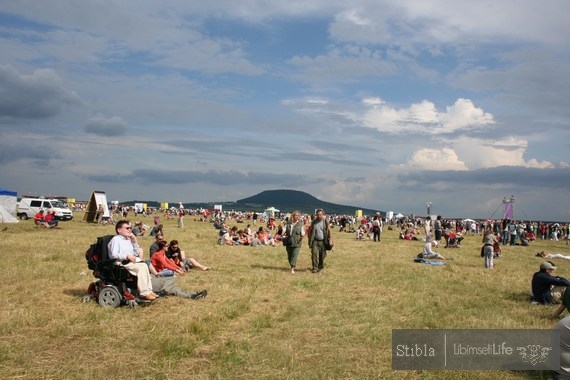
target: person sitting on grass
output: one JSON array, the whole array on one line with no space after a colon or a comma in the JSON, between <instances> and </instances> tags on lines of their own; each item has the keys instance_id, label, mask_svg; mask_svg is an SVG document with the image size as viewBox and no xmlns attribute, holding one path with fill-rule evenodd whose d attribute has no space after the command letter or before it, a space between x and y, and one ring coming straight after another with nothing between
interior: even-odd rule
<instances>
[{"instance_id":1,"label":"person sitting on grass","mask_svg":"<svg viewBox=\"0 0 570 380\"><path fill-rule=\"evenodd\" d=\"M34 219L35 224L39 226L42 226L47 228L51 228L51 226L47 223L45 219L44 210L40 210L39 212L35 214Z\"/></svg>"},{"instance_id":2,"label":"person sitting on grass","mask_svg":"<svg viewBox=\"0 0 570 380\"><path fill-rule=\"evenodd\" d=\"M360 225L358 229L355 231L355 235L357 240L364 240L368 239L368 231L366 227L366 225Z\"/></svg>"},{"instance_id":3,"label":"person sitting on grass","mask_svg":"<svg viewBox=\"0 0 570 380\"><path fill-rule=\"evenodd\" d=\"M426 242L422 251L418 256L419 258L428 259L437 259L446 260L442 255L432 250L432 246L433 246L435 242L431 236L426 237Z\"/></svg>"},{"instance_id":4,"label":"person sitting on grass","mask_svg":"<svg viewBox=\"0 0 570 380\"><path fill-rule=\"evenodd\" d=\"M447 229L444 233L444 237L446 241L446 245L445 248L460 248L461 241L465 238L459 233L457 233L451 230Z\"/></svg>"},{"instance_id":5,"label":"person sitting on grass","mask_svg":"<svg viewBox=\"0 0 570 380\"><path fill-rule=\"evenodd\" d=\"M540 266L539 271L533 274L531 285L531 289L534 301L541 304L551 304L560 303L562 299L562 294L570 284L570 281L562 277L552 275L552 272L556 269L556 265L549 261L544 261Z\"/></svg>"},{"instance_id":6,"label":"person sitting on grass","mask_svg":"<svg viewBox=\"0 0 570 380\"><path fill-rule=\"evenodd\" d=\"M275 242L274 240L267 230L260 226L258 231L257 236L261 243L261 245L268 245L275 246Z\"/></svg>"},{"instance_id":7,"label":"person sitting on grass","mask_svg":"<svg viewBox=\"0 0 570 380\"><path fill-rule=\"evenodd\" d=\"M137 221L132 229L134 235L137 236L144 236L146 232L146 230L143 225L142 222L138 221Z\"/></svg>"},{"instance_id":8,"label":"person sitting on grass","mask_svg":"<svg viewBox=\"0 0 570 380\"><path fill-rule=\"evenodd\" d=\"M157 242L158 250L152 255L151 260L152 267L156 270L158 276L166 277L168 276L172 276L176 273L182 275L183 275L187 272L182 268L177 263L167 256L166 251L168 247L168 243L163 240Z\"/></svg>"},{"instance_id":9,"label":"person sitting on grass","mask_svg":"<svg viewBox=\"0 0 570 380\"><path fill-rule=\"evenodd\" d=\"M159 234L163 235L163 226L162 224L158 224L153 227L150 232L150 236L154 236L153 237Z\"/></svg>"},{"instance_id":10,"label":"person sitting on grass","mask_svg":"<svg viewBox=\"0 0 570 380\"><path fill-rule=\"evenodd\" d=\"M50 227L50 228L54 228L58 229L60 228L58 225L59 222L55 216L55 211L51 211L47 213L44 218L44 221L47 222Z\"/></svg>"},{"instance_id":11,"label":"person sitting on grass","mask_svg":"<svg viewBox=\"0 0 570 380\"><path fill-rule=\"evenodd\" d=\"M193 258L186 258L185 252L180 249L179 244L177 240L171 240L166 251L166 257L170 259L186 272L195 267L204 271L210 270L211 268L207 266L201 264Z\"/></svg>"},{"instance_id":12,"label":"person sitting on grass","mask_svg":"<svg viewBox=\"0 0 570 380\"><path fill-rule=\"evenodd\" d=\"M149 246L149 257L152 258L153 254L159 249L158 242L161 241L165 241L165 240L162 234L157 234L155 237L155 242Z\"/></svg>"},{"instance_id":13,"label":"person sitting on grass","mask_svg":"<svg viewBox=\"0 0 570 380\"><path fill-rule=\"evenodd\" d=\"M230 230L226 228L222 228L219 233L219 243L222 245L234 245L234 241L230 233Z\"/></svg>"}]
</instances>

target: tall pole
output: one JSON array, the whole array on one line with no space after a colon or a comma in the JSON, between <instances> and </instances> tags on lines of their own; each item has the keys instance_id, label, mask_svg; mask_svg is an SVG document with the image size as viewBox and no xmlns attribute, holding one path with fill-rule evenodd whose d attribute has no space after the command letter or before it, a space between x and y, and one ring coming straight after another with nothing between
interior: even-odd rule
<instances>
[{"instance_id":1,"label":"tall pole","mask_svg":"<svg viewBox=\"0 0 570 380\"><path fill-rule=\"evenodd\" d=\"M503 198L504 210L504 214L503 218L512 220L513 218L513 208L515 200L515 197L512 195L510 198L506 197Z\"/></svg>"}]
</instances>

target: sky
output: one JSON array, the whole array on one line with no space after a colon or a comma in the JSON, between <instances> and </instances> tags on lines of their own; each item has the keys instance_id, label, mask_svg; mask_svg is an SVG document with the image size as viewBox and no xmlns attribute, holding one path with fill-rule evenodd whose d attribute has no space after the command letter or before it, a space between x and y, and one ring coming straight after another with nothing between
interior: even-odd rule
<instances>
[{"instance_id":1,"label":"sky","mask_svg":"<svg viewBox=\"0 0 570 380\"><path fill-rule=\"evenodd\" d=\"M271 189L302 190L326 202L425 216L429 202L433 213L446 217L503 218L504 197L514 197L514 217L522 219L570 221L570 104L570 2L566 0L449 1L445 0L305 0L301 1L223 0L210 1L0 0L0 186L22 194L61 195L86 201L93 191L105 191L109 200L153 200L161 202L210 202L235 201Z\"/></svg>"}]
</instances>

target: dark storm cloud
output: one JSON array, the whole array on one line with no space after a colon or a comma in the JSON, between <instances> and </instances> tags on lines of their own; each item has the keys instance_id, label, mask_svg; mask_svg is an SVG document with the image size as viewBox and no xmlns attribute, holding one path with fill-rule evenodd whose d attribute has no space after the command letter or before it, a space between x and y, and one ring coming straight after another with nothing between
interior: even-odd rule
<instances>
[{"instance_id":1,"label":"dark storm cloud","mask_svg":"<svg viewBox=\"0 0 570 380\"><path fill-rule=\"evenodd\" d=\"M18 160L27 159L35 160L38 163L43 163L44 166L52 159L58 159L62 157L57 151L47 146L26 146L26 149L22 149L22 146L8 145L4 143L0 143L0 164L10 163Z\"/></svg>"},{"instance_id":2,"label":"dark storm cloud","mask_svg":"<svg viewBox=\"0 0 570 380\"><path fill-rule=\"evenodd\" d=\"M562 189L570 187L570 168L546 169L503 166L494 168L469 171L426 171L403 175L398 176L401 186L412 189L420 186L425 189L432 188L441 188L442 185L448 185L450 189L460 186L497 186L513 188L538 188Z\"/></svg>"},{"instance_id":3,"label":"dark storm cloud","mask_svg":"<svg viewBox=\"0 0 570 380\"><path fill-rule=\"evenodd\" d=\"M127 175L108 174L102 175L91 175L86 177L88 180L105 183L125 183L134 182L147 184L150 179L156 183L179 185L183 184L202 183L207 183L215 185L223 185L227 186L248 184L249 185L286 185L291 187L303 185L307 183L307 178L301 175L289 174L281 174L269 172L248 172L244 173L235 171L214 171L212 170L204 172L196 171L138 169Z\"/></svg>"},{"instance_id":4,"label":"dark storm cloud","mask_svg":"<svg viewBox=\"0 0 570 380\"><path fill-rule=\"evenodd\" d=\"M63 80L52 70L47 69L36 70L32 75L22 75L15 69L8 65L0 66L0 118L15 119L40 119L50 117L58 114L67 106L79 103L79 97L74 93L64 88Z\"/></svg>"},{"instance_id":5,"label":"dark storm cloud","mask_svg":"<svg viewBox=\"0 0 570 380\"><path fill-rule=\"evenodd\" d=\"M113 116L115 117L107 118L101 115L99 115L90 119L89 119L84 129L84 132L101 136L121 136L126 134L127 128L127 123L119 117Z\"/></svg>"}]
</instances>

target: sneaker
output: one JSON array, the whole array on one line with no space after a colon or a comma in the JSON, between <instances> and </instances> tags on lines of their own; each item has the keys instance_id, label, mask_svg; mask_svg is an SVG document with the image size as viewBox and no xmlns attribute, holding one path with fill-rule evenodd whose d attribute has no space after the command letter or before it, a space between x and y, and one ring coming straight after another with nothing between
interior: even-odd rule
<instances>
[{"instance_id":1,"label":"sneaker","mask_svg":"<svg viewBox=\"0 0 570 380\"><path fill-rule=\"evenodd\" d=\"M207 290L203 290L199 292L194 294L190 297L191 299L196 300L203 298L207 296Z\"/></svg>"}]
</instances>

